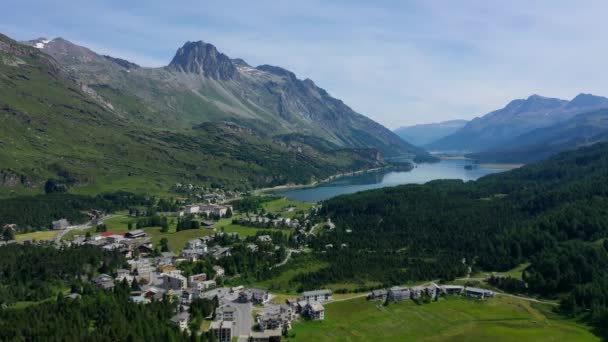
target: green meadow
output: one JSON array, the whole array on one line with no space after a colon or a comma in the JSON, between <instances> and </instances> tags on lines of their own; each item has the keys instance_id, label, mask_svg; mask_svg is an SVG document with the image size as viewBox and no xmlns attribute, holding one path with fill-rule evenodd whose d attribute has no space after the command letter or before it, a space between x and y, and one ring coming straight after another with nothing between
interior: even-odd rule
<instances>
[{"instance_id":1,"label":"green meadow","mask_svg":"<svg viewBox=\"0 0 608 342\"><path fill-rule=\"evenodd\" d=\"M326 304L325 321L304 321L295 323L292 331L296 335L286 340L293 341L476 341L599 341L584 325L562 318L550 311L550 307L508 297L498 297L483 302L453 297L418 306L412 300L385 306L376 301L368 301L362 298Z\"/></svg>"}]
</instances>

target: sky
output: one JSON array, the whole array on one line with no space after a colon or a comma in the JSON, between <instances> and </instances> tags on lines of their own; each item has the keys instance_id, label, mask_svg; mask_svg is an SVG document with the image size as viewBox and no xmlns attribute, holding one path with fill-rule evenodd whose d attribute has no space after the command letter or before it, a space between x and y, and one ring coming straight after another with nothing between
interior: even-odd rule
<instances>
[{"instance_id":1,"label":"sky","mask_svg":"<svg viewBox=\"0 0 608 342\"><path fill-rule=\"evenodd\" d=\"M473 0L377 1L343 0L272 1L268 0L177 0L118 1L114 0L3 0L0 16L0 32L18 40L61 37L98 52L130 60L143 66L152 67L167 65L183 42L202 40L212 44L232 58L244 58L250 65L271 64L291 70L301 79L309 78L357 111L392 129L407 125L457 119L470 119L503 107L511 100L535 94L570 99L582 92L608 96L608 78L605 73L608 50L606 42L608 1L517 0L503 1Z\"/></svg>"}]
</instances>

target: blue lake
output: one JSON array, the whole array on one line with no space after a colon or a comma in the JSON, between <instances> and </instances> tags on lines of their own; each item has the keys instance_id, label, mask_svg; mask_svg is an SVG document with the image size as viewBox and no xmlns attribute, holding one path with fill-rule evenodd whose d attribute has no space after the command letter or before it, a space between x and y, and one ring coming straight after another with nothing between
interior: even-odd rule
<instances>
[{"instance_id":1,"label":"blue lake","mask_svg":"<svg viewBox=\"0 0 608 342\"><path fill-rule=\"evenodd\" d=\"M419 164L413 170L405 172L399 171L384 172L364 174L355 176L343 177L335 180L315 187L289 189L273 192L276 194L282 195L292 200L307 202L316 202L331 198L339 195L352 193L361 191L404 184L422 184L433 180L442 179L460 179L466 181L475 180L488 174L506 171L505 169L487 168L481 167L470 170L463 168L471 162L464 160L442 160L441 162L432 164Z\"/></svg>"}]
</instances>

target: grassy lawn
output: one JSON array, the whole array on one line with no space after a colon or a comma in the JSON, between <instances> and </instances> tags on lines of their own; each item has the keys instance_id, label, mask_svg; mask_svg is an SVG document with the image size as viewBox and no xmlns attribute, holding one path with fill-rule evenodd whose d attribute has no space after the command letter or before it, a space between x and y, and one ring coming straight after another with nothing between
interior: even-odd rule
<instances>
[{"instance_id":1,"label":"grassy lawn","mask_svg":"<svg viewBox=\"0 0 608 342\"><path fill-rule=\"evenodd\" d=\"M475 274L470 277L475 278L481 278L488 277L494 274L499 275L509 276L516 279L522 279L522 275L524 270L529 266L529 263L523 263L512 269L508 271L504 272L480 272Z\"/></svg>"},{"instance_id":2,"label":"grassy lawn","mask_svg":"<svg viewBox=\"0 0 608 342\"><path fill-rule=\"evenodd\" d=\"M275 214L281 214L281 216L291 218L295 216L299 212L308 212L313 205L312 203L308 203L288 200L287 198L282 198L280 199L264 203L263 208L268 212ZM283 211L283 208L287 207L295 207L295 210L290 212Z\"/></svg>"},{"instance_id":3,"label":"grassy lawn","mask_svg":"<svg viewBox=\"0 0 608 342\"><path fill-rule=\"evenodd\" d=\"M296 261L292 260L286 265L280 268L285 271L283 271L276 277L253 284L253 286L270 290L274 293L276 292L288 295L295 295L299 284L292 279L300 274L318 271L320 269L328 266L327 264L314 260L300 260Z\"/></svg>"},{"instance_id":4,"label":"grassy lawn","mask_svg":"<svg viewBox=\"0 0 608 342\"><path fill-rule=\"evenodd\" d=\"M71 240L77 235L86 235L87 232L90 232L93 236L95 233L95 229L93 228L87 228L89 229L78 230L74 230L70 231L63 236L61 240L67 240L67 241Z\"/></svg>"},{"instance_id":5,"label":"grassy lawn","mask_svg":"<svg viewBox=\"0 0 608 342\"><path fill-rule=\"evenodd\" d=\"M128 223L131 222L133 223L133 229L135 229L136 218L125 216L120 216L118 217L114 217L104 221L104 224L108 227L108 232L124 233L128 231Z\"/></svg>"},{"instance_id":6,"label":"grassy lawn","mask_svg":"<svg viewBox=\"0 0 608 342\"><path fill-rule=\"evenodd\" d=\"M424 305L416 305L412 300L383 307L377 302L368 302L364 298L326 304L325 321L319 322L299 322L294 325L295 338L287 339L292 341L470 341L600 341L586 327L569 320L563 319L554 314L546 315L544 311L533 306L528 302L517 299L498 297L485 302L481 302L459 298L450 298Z\"/></svg>"},{"instance_id":7,"label":"grassy lawn","mask_svg":"<svg viewBox=\"0 0 608 342\"><path fill-rule=\"evenodd\" d=\"M223 226L224 232L229 233L238 233L240 238L243 238L251 236L255 236L258 231L268 231L283 232L286 236L292 231L287 229L263 228L251 227L234 224L228 224L230 225Z\"/></svg>"},{"instance_id":8,"label":"grassy lawn","mask_svg":"<svg viewBox=\"0 0 608 342\"><path fill-rule=\"evenodd\" d=\"M144 228L145 232L150 235L152 242L155 247L159 245L160 240L163 238L167 238L169 247L174 253L180 253L185 246L186 242L189 240L213 234L215 232L211 230L203 228L186 230L183 230L179 232L176 232L174 226L167 233L163 233L160 231L160 227L152 227L150 228Z\"/></svg>"},{"instance_id":9,"label":"grassy lawn","mask_svg":"<svg viewBox=\"0 0 608 342\"><path fill-rule=\"evenodd\" d=\"M45 240L50 240L54 239L58 232L56 231L39 231L35 232L15 235L15 239L20 242L21 242L27 239L30 239L38 241Z\"/></svg>"}]
</instances>

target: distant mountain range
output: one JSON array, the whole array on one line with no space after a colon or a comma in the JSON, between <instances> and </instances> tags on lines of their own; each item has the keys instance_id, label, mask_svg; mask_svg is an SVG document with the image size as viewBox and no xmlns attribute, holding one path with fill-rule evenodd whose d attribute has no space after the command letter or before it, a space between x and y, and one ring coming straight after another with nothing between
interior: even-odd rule
<instances>
[{"instance_id":1,"label":"distant mountain range","mask_svg":"<svg viewBox=\"0 0 608 342\"><path fill-rule=\"evenodd\" d=\"M91 192L119 189L143 192L166 191L172 183L182 181L220 186L252 187L308 182L346 171L385 165L384 156L428 157L427 153L403 141L383 126L355 112L309 80L299 80L290 71L270 66L251 67L241 60L228 58L212 45L201 42L190 42L181 47L169 65L161 68L145 68L120 58L104 56L60 38L51 40L43 39L20 43L0 34L0 190L0 194L40 191L46 180L51 179Z\"/></svg>"},{"instance_id":2,"label":"distant mountain range","mask_svg":"<svg viewBox=\"0 0 608 342\"><path fill-rule=\"evenodd\" d=\"M608 108L608 98L586 94L580 94L570 101L533 95L525 99L520 99L512 101L504 108L487 114L481 117L472 120L459 130L426 146L427 148L435 150L455 150L473 152L480 152L486 150L501 149L506 147L516 138L535 129L547 127L562 121L567 120L579 114L605 108Z\"/></svg>"},{"instance_id":3,"label":"distant mountain range","mask_svg":"<svg viewBox=\"0 0 608 342\"><path fill-rule=\"evenodd\" d=\"M497 148L470 154L469 157L489 162L527 163L544 159L563 151L570 150L608 140L608 109L601 110L577 115L572 118L547 127L536 129L521 135L501 148Z\"/></svg>"},{"instance_id":4,"label":"distant mountain range","mask_svg":"<svg viewBox=\"0 0 608 342\"><path fill-rule=\"evenodd\" d=\"M487 161L527 162L542 159L561 151L603 140L606 132L605 117L606 111L601 109L608 109L608 98L586 94L580 94L570 101L533 95L527 98L512 101L504 108L474 119L457 131L424 146L426 149L442 151L458 151L470 153L470 156Z\"/></svg>"},{"instance_id":5,"label":"distant mountain range","mask_svg":"<svg viewBox=\"0 0 608 342\"><path fill-rule=\"evenodd\" d=\"M426 124L421 124L410 126L406 126L395 129L394 132L396 134L405 141L409 142L417 146L423 146L436 141L457 131L466 125L468 121L466 120L452 120L443 122Z\"/></svg>"}]
</instances>

